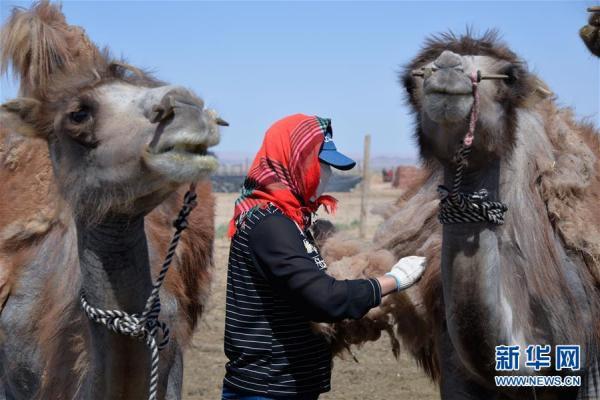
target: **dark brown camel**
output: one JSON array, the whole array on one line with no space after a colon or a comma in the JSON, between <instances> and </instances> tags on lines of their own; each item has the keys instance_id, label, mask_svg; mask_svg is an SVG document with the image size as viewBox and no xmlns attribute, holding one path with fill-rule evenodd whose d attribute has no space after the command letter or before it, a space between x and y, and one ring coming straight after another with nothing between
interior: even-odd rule
<instances>
[{"instance_id":1,"label":"dark brown camel","mask_svg":"<svg viewBox=\"0 0 600 400\"><path fill-rule=\"evenodd\" d=\"M587 47L595 56L600 57L600 6L587 8L590 13L588 24L584 26L580 29L580 36Z\"/></svg>"}]
</instances>

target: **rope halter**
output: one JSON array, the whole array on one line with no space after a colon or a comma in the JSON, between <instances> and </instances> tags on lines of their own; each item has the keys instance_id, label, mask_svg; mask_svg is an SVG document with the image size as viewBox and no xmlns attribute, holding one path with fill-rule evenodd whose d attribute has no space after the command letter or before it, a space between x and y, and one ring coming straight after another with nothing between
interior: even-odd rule
<instances>
[{"instance_id":1,"label":"rope halter","mask_svg":"<svg viewBox=\"0 0 600 400\"><path fill-rule=\"evenodd\" d=\"M478 87L482 74L478 71L471 74L470 78L472 83L473 103L471 110L468 130L454 158L456 167L451 190L442 185L438 186L438 192L440 196L440 210L438 216L439 221L443 224L449 224L475 222L489 222L493 224L500 225L504 223L504 215L508 208L504 203L487 200L488 192L484 189L471 193L465 193L460 191L465 171L468 165L468 157L471 151L474 139L474 135L479 113L479 94Z\"/></svg>"},{"instance_id":2,"label":"rope halter","mask_svg":"<svg viewBox=\"0 0 600 400\"><path fill-rule=\"evenodd\" d=\"M172 238L163 264L154 284L152 291L141 314L131 314L118 310L103 310L92 306L86 301L85 293L81 292L80 301L83 309L88 318L116 333L128 336L144 341L151 353L151 360L149 394L149 400L157 400L159 369L159 353L169 342L170 332L166 323L158 320L161 308L159 292L173 259L182 233L188 227L187 218L197 204L196 200L195 183L191 183L185 195L182 207L173 224L175 231Z\"/></svg>"}]
</instances>

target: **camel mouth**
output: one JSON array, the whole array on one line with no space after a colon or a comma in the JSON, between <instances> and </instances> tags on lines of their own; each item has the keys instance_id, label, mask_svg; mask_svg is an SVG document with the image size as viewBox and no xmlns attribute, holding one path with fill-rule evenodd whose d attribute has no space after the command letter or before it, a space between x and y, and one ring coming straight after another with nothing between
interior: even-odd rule
<instances>
[{"instance_id":1,"label":"camel mouth","mask_svg":"<svg viewBox=\"0 0 600 400\"><path fill-rule=\"evenodd\" d=\"M445 90L441 89L443 90L438 90L426 92L426 95L436 95L455 96L468 96L473 95L469 92Z\"/></svg>"},{"instance_id":2,"label":"camel mouth","mask_svg":"<svg viewBox=\"0 0 600 400\"><path fill-rule=\"evenodd\" d=\"M219 135L214 135L210 132L204 131L200 132L184 129L173 134L165 132L155 145L150 144L147 151L153 155L158 155L170 153L175 153L183 155L200 156L204 156L208 154L208 149L218 143L219 139Z\"/></svg>"},{"instance_id":3,"label":"camel mouth","mask_svg":"<svg viewBox=\"0 0 600 400\"><path fill-rule=\"evenodd\" d=\"M463 96L472 95L472 85L469 77L464 72L454 69L450 70L442 69L444 70L439 70L423 81L423 91L425 95Z\"/></svg>"},{"instance_id":4,"label":"camel mouth","mask_svg":"<svg viewBox=\"0 0 600 400\"><path fill-rule=\"evenodd\" d=\"M426 86L424 91L425 95L436 95L459 96L471 96L472 92L471 88L444 87L441 86L431 85Z\"/></svg>"},{"instance_id":5,"label":"camel mouth","mask_svg":"<svg viewBox=\"0 0 600 400\"><path fill-rule=\"evenodd\" d=\"M188 154L190 155L205 156L209 154L207 145L203 143L197 143L184 142L166 146L154 154L163 154L171 152L178 153L183 155Z\"/></svg>"},{"instance_id":6,"label":"camel mouth","mask_svg":"<svg viewBox=\"0 0 600 400\"><path fill-rule=\"evenodd\" d=\"M147 161L152 160L152 164L161 163L170 163L174 165L185 165L186 168L196 168L201 171L206 172L213 172L218 166L218 162L216 156L212 153L207 151L203 153L194 153L178 151L169 151L158 154L144 157Z\"/></svg>"},{"instance_id":7,"label":"camel mouth","mask_svg":"<svg viewBox=\"0 0 600 400\"><path fill-rule=\"evenodd\" d=\"M438 90L433 90L426 94L423 99L423 109L432 121L443 124L448 123L458 123L463 121L467 118L473 103L472 93L459 90L446 90L440 89Z\"/></svg>"},{"instance_id":8,"label":"camel mouth","mask_svg":"<svg viewBox=\"0 0 600 400\"><path fill-rule=\"evenodd\" d=\"M157 146L149 146L143 157L146 165L151 169L168 179L177 182L189 182L207 178L213 172L218 168L219 164L215 155L208 150L218 143L218 137L212 137L207 133L200 134L196 132L183 131L171 136L161 139Z\"/></svg>"},{"instance_id":9,"label":"camel mouth","mask_svg":"<svg viewBox=\"0 0 600 400\"><path fill-rule=\"evenodd\" d=\"M216 156L207 151L193 152L177 150L174 148L173 150L164 152L157 154L146 152L143 158L146 166L163 177L170 181L180 183L193 182L209 178L211 174L218 168L219 164L218 160Z\"/></svg>"}]
</instances>

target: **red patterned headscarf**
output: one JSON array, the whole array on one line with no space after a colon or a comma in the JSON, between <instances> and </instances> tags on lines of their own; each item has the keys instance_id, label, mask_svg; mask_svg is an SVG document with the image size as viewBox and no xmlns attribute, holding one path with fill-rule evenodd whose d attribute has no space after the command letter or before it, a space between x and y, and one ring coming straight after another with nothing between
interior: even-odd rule
<instances>
[{"instance_id":1,"label":"red patterned headscarf","mask_svg":"<svg viewBox=\"0 0 600 400\"><path fill-rule=\"evenodd\" d=\"M233 236L236 232L238 220L254 209L267 207L270 202L281 209L283 213L297 223L301 228L306 229L310 223L312 214L323 204L327 212L335 212L337 200L330 196L320 196L315 200L311 200L315 195L320 179L319 152L324 140L325 133L330 127L330 120L301 114L296 114L284 118L274 123L266 132L263 143L254 160L245 180L240 197L236 200L233 217L229 227L229 235Z\"/></svg>"}]
</instances>

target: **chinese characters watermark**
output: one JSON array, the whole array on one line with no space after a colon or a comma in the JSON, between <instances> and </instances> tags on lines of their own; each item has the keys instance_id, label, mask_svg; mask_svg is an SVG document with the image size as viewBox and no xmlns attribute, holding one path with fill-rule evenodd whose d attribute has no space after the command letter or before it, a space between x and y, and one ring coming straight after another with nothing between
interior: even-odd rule
<instances>
[{"instance_id":1,"label":"chinese characters watermark","mask_svg":"<svg viewBox=\"0 0 600 400\"><path fill-rule=\"evenodd\" d=\"M501 345L495 347L495 367L496 371L506 372L519 371L522 366L538 372L551 369L554 364L554 371L581 371L581 351L579 345L556 345L554 351L554 361L552 355L552 347L548 345L527 345L521 354L521 345ZM581 386L581 376L576 375L570 376L554 375L534 375L529 374L523 375L495 376L496 386ZM521 358L522 353L524 357L523 364Z\"/></svg>"}]
</instances>

